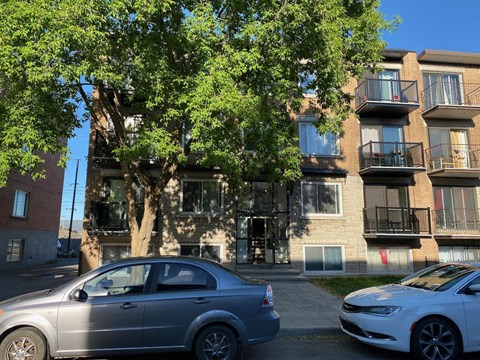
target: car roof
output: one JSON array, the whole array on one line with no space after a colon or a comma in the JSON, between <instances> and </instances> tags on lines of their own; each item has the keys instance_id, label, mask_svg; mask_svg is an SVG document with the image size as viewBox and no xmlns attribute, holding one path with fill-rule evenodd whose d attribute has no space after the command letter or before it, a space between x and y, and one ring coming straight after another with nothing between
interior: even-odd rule
<instances>
[{"instance_id":1,"label":"car roof","mask_svg":"<svg viewBox=\"0 0 480 360\"><path fill-rule=\"evenodd\" d=\"M478 260L466 260L462 261L453 261L436 264L439 265L450 265L448 264L455 265L466 265L478 268L479 270L480 268L480 261Z\"/></svg>"}]
</instances>

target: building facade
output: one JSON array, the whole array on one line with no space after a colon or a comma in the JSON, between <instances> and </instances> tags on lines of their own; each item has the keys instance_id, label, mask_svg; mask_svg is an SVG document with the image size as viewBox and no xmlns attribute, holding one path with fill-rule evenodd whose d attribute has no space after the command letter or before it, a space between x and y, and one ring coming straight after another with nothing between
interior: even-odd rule
<instances>
[{"instance_id":1,"label":"building facade","mask_svg":"<svg viewBox=\"0 0 480 360\"><path fill-rule=\"evenodd\" d=\"M43 166L46 172L46 178L34 181L28 176L23 176L14 170L7 182L7 186L0 191L0 270L4 270L41 264L56 260L57 254L57 246L64 174L64 169L57 166L59 157L55 155L44 155L45 162Z\"/></svg>"},{"instance_id":2,"label":"building facade","mask_svg":"<svg viewBox=\"0 0 480 360\"><path fill-rule=\"evenodd\" d=\"M480 186L480 54L427 50L419 54L404 50L385 50L381 73L367 74L362 81L352 80L347 89L356 99L351 103L356 113L343 123L343 133L318 135L313 124L315 117L307 108L295 115L300 147L303 154L302 178L294 183L281 184L258 181L245 181L242 193L232 196L218 171L185 166L169 183L163 198L153 236L151 252L157 254L177 254L209 257L238 268L250 264L266 264L295 269L306 274L383 273L407 273L440 261L480 258L480 231L478 201ZM92 123L87 181L85 228L82 243L82 268L86 270L129 254L129 240L122 181L117 164L104 150ZM312 94L305 93L306 103Z\"/></svg>"}]
</instances>

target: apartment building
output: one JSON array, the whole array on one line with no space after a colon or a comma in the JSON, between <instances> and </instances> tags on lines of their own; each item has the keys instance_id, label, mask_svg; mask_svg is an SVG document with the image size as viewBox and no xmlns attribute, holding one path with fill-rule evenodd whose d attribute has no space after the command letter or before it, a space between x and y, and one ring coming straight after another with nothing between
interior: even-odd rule
<instances>
[{"instance_id":1,"label":"apartment building","mask_svg":"<svg viewBox=\"0 0 480 360\"><path fill-rule=\"evenodd\" d=\"M303 158L301 179L290 184L267 183L260 180L245 181L242 193L232 196L219 171L186 166L169 182L163 198L153 236L151 252L157 254L190 255L208 257L237 268L249 265L271 265L272 269L291 268L307 274L410 272L440 261L480 258L480 232L477 198L480 193L480 54L425 50L418 55L413 51L391 49L384 52L383 72L365 75L362 81L352 80L347 89L355 98L352 104L356 114L344 122L343 133L318 135L313 124L315 116L307 106L295 116ZM92 123L87 181L86 210L82 265L84 270L129 254L129 235L125 212L125 197L118 163L111 157ZM156 164L146 161L143 166L150 166L154 177ZM306 103L313 94L305 92Z\"/></svg>"},{"instance_id":2,"label":"apartment building","mask_svg":"<svg viewBox=\"0 0 480 360\"><path fill-rule=\"evenodd\" d=\"M64 173L64 169L57 166L59 157L55 155L44 155L45 162L43 166L46 172L47 178L34 181L28 176L24 176L14 170L7 182L7 186L0 189L0 270L18 268L33 265L44 264L49 261L56 260L57 252L57 245Z\"/></svg>"}]
</instances>

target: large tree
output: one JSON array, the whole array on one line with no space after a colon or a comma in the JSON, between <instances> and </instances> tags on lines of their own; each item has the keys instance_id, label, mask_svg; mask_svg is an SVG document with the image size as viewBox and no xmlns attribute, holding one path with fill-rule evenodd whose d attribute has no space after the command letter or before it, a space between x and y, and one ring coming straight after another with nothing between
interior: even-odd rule
<instances>
[{"instance_id":1,"label":"large tree","mask_svg":"<svg viewBox=\"0 0 480 360\"><path fill-rule=\"evenodd\" d=\"M340 131L342 122L351 113L350 96L342 90L352 77L357 77L380 61L384 45L380 32L393 26L394 22L385 20L378 11L379 0L34 0L3 0L0 5L0 182L4 185L12 167L41 178L41 152L68 154L64 139L72 136L74 129L82 125L82 116L94 120L121 166L127 196L128 220L132 241L132 256L146 254L162 192L179 167L194 153L200 166L219 168L234 188L244 176L266 178L272 181L288 181L300 177L300 156L291 113L298 110L303 100L301 83L306 83L317 95L312 106L317 110L319 131ZM144 188L144 215L136 217L134 183ZM158 163L159 176L152 178L138 160L147 155ZM125 119L133 113L141 115L141 120L133 129ZM255 151L244 151L246 146Z\"/></svg>"}]
</instances>

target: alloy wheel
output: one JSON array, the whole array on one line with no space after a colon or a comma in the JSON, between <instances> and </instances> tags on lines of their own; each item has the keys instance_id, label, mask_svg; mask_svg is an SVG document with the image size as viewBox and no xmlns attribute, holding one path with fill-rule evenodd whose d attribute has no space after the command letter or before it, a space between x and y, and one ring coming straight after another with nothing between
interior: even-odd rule
<instances>
[{"instance_id":1,"label":"alloy wheel","mask_svg":"<svg viewBox=\"0 0 480 360\"><path fill-rule=\"evenodd\" d=\"M35 342L31 338L27 337L19 337L12 340L7 346L5 356L5 360L32 360L37 358L37 346Z\"/></svg>"},{"instance_id":2,"label":"alloy wheel","mask_svg":"<svg viewBox=\"0 0 480 360\"><path fill-rule=\"evenodd\" d=\"M433 360L443 360L452 359L457 347L455 334L450 327L442 323L432 322L423 327L419 335L419 346L426 359Z\"/></svg>"},{"instance_id":3,"label":"alloy wheel","mask_svg":"<svg viewBox=\"0 0 480 360\"><path fill-rule=\"evenodd\" d=\"M230 338L224 333L220 332L213 332L204 339L203 346L203 353L206 359L215 360L224 360L229 358L232 346Z\"/></svg>"}]
</instances>

